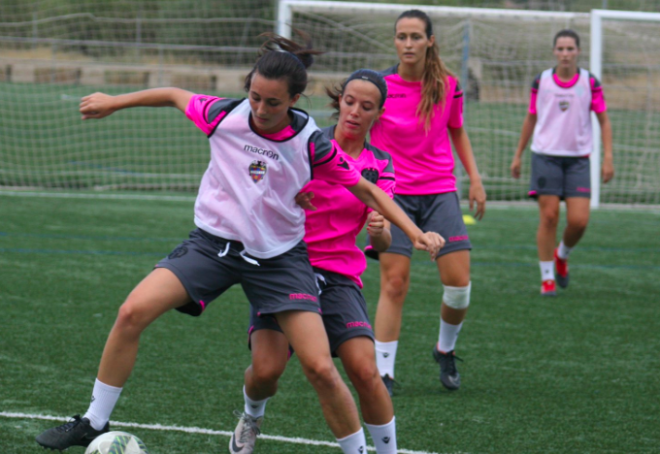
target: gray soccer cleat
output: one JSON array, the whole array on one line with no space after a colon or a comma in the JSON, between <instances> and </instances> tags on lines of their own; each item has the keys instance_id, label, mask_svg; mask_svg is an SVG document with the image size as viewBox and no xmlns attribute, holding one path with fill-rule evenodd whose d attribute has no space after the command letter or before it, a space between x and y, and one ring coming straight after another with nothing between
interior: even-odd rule
<instances>
[{"instance_id":1,"label":"gray soccer cleat","mask_svg":"<svg viewBox=\"0 0 660 454\"><path fill-rule=\"evenodd\" d=\"M433 357L440 366L440 380L443 386L451 391L457 390L460 388L461 382L460 375L457 370L455 360L463 361L457 357L456 357L453 350L446 353L439 352L435 345L433 348Z\"/></svg>"},{"instance_id":2,"label":"gray soccer cleat","mask_svg":"<svg viewBox=\"0 0 660 454\"><path fill-rule=\"evenodd\" d=\"M239 420L238 424L229 442L229 452L232 454L251 454L253 452L257 437L260 433L260 427L264 417L254 418L244 412L235 411L234 414Z\"/></svg>"}]
</instances>

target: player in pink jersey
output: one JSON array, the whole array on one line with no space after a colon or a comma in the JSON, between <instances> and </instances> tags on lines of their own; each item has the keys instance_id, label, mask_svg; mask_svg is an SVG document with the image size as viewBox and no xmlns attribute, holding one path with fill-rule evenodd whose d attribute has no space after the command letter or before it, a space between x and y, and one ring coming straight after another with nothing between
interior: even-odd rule
<instances>
[{"instance_id":1,"label":"player in pink jersey","mask_svg":"<svg viewBox=\"0 0 660 454\"><path fill-rule=\"evenodd\" d=\"M372 129L371 140L374 145L391 153L397 174L397 188L395 200L422 229L439 232L447 241L436 262L444 289L441 306L440 329L438 343L434 344L433 357L440 365L440 381L447 389L456 390L460 385L460 376L456 368L454 351L457 338L468 309L470 298L470 242L462 216L453 172L454 162L451 148L453 144L470 180L469 201L471 210L476 203L476 219L484 216L486 196L467 134L463 127L462 111L463 95L457 80L445 67L441 59L429 16L418 10L410 10L401 14L395 24L395 45L400 63L384 72L389 89L384 113ZM409 285L412 247L396 226L392 226L392 244L386 253L380 254L381 274L381 290L375 322L377 360L381 375L390 389L394 378L394 366L402 319L402 311Z\"/></svg>"},{"instance_id":2,"label":"player in pink jersey","mask_svg":"<svg viewBox=\"0 0 660 454\"><path fill-rule=\"evenodd\" d=\"M604 154L601 173L604 184L614 177L612 150L612 130L602 89L600 82L586 70L577 66L580 50L579 35L571 30L562 30L553 39L553 52L557 60L557 66L544 71L535 78L532 86L529 109L523 123L520 139L511 166L511 173L514 178L520 178L521 157L532 135L532 167L530 196L537 198L540 216L540 220L537 232L537 244L541 273L541 296L556 296L556 283L565 288L569 284L568 255L584 234L589 220L591 190L589 156L592 149L591 111L595 113L600 124ZM555 247L561 200L566 201L567 221L559 246Z\"/></svg>"},{"instance_id":3,"label":"player in pink jersey","mask_svg":"<svg viewBox=\"0 0 660 454\"><path fill-rule=\"evenodd\" d=\"M436 254L444 241L438 234L421 232L380 188L362 178L342 152L329 141L305 112L292 108L307 85L307 69L316 51L269 33L255 66L244 81L248 99L238 100L214 98L174 88L151 89L114 97L98 93L83 98L80 107L83 119L99 119L125 108L171 106L183 111L209 138L211 161L202 179L195 207L195 223L197 227L183 243L157 264L155 268L131 293L122 306L106 343L88 411L81 419L77 414L69 423L44 431L35 440L44 447L61 450L76 445L86 446L98 435L109 430L109 418L135 363L141 334L153 321L171 309L199 316L209 304L233 285L240 283L252 307L260 314L273 314L298 356L304 372L318 395L326 421L346 454L365 450L365 438L352 396L333 364L321 317L317 285L304 241L304 211L296 205L295 196L312 177L344 186L359 199L405 229L419 248Z\"/></svg>"},{"instance_id":4,"label":"player in pink jersey","mask_svg":"<svg viewBox=\"0 0 660 454\"><path fill-rule=\"evenodd\" d=\"M389 229L381 215L371 211L342 186L313 179L303 190L301 200L306 200L312 194L314 207L308 204L305 237L311 262L318 280L323 321L329 338L332 354L339 357L359 396L363 418L375 444L377 454L397 453L396 433L392 402L378 372L376 365L372 331L364 298L360 290L362 284L360 277L366 267L366 257L356 245L356 239L366 222L371 244L376 250L384 251L389 247L391 239ZM376 71L362 69L351 74L338 90L328 90L338 113L338 124L323 130L347 155L352 165L364 176L393 197L395 184L391 156L365 142L372 123L382 114L387 91L386 83ZM248 454L252 452L264 414L266 403L276 392L279 379L285 369L289 353L289 345L273 317L259 317L252 311L249 334L252 353L252 363L245 372L244 409L230 443L230 453ZM251 449L235 450L237 441Z\"/></svg>"}]
</instances>

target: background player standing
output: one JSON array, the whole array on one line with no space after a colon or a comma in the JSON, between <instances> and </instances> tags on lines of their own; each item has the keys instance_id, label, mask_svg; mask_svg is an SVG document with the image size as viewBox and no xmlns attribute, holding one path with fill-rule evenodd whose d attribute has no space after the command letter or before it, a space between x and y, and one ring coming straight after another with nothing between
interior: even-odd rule
<instances>
[{"instance_id":1,"label":"background player standing","mask_svg":"<svg viewBox=\"0 0 660 454\"><path fill-rule=\"evenodd\" d=\"M470 303L470 253L471 245L461 212L454 174L454 160L451 147L452 142L470 180L469 196L470 210L476 205L475 218L481 219L485 211L486 196L467 133L463 127L463 94L456 78L446 69L440 57L430 18L422 11L410 10L401 14L395 23L395 45L400 63L383 72L388 88L388 98L385 104L385 112L372 128L371 139L373 145L392 154L397 177L396 202L421 229L438 232L447 240L436 262L444 290L442 301L439 339L433 348L433 357L440 365L440 380L447 389L456 390L460 385L460 376L456 368L454 348ZM412 248L410 243L396 226L392 226L392 246L380 255L381 287L375 322L377 360L380 373L391 391L403 306L409 286Z\"/></svg>"},{"instance_id":2,"label":"background player standing","mask_svg":"<svg viewBox=\"0 0 660 454\"><path fill-rule=\"evenodd\" d=\"M541 273L541 296L556 296L556 283L565 288L569 283L568 256L585 232L589 220L591 190L589 156L592 150L592 138L591 111L595 112L601 127L602 140L604 152L601 174L604 184L614 177L612 150L612 131L601 84L590 72L577 66L580 49L580 40L578 34L572 30L562 30L554 37L553 52L557 60L557 66L542 72L533 81L528 113L524 119L519 143L510 168L513 178L520 178L521 157L533 132L530 195L538 200L540 220L537 232L537 244ZM556 236L560 210L560 200L566 200L567 222L560 243L556 248Z\"/></svg>"}]
</instances>

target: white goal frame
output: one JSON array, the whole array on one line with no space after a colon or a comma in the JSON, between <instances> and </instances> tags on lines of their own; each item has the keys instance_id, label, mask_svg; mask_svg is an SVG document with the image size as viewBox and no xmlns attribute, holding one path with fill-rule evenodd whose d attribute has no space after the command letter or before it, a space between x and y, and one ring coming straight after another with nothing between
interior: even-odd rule
<instances>
[{"instance_id":1,"label":"white goal frame","mask_svg":"<svg viewBox=\"0 0 660 454\"><path fill-rule=\"evenodd\" d=\"M596 9L591 11L590 24L590 70L593 75L600 79L602 78L603 42L603 19L609 19L631 21L660 22L660 13L607 10L602 10ZM590 206L593 208L598 208L600 201L601 177L601 128L594 113L592 115L593 137L593 148L590 158L591 186L592 186Z\"/></svg>"}]
</instances>

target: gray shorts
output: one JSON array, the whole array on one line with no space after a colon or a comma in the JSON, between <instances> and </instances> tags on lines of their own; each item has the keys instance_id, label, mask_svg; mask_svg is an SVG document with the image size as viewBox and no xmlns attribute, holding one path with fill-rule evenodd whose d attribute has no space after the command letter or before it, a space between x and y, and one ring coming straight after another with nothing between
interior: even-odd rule
<instances>
[{"instance_id":1,"label":"gray shorts","mask_svg":"<svg viewBox=\"0 0 660 454\"><path fill-rule=\"evenodd\" d=\"M320 291L320 300L322 317L329 341L332 355L337 357L336 352L340 345L346 341L355 337L364 336L374 340L374 335L368 316L366 302L358 285L347 277L336 273L314 268L317 277L317 281ZM274 316L268 315L259 316L253 307L251 312L249 334L257 330L268 329L282 332Z\"/></svg>"},{"instance_id":2,"label":"gray shorts","mask_svg":"<svg viewBox=\"0 0 660 454\"><path fill-rule=\"evenodd\" d=\"M292 249L278 256L267 259L258 259L243 253L244 249L242 243L217 237L199 229L190 232L189 239L183 242L166 257L157 264L155 268L166 268L176 275L193 301L177 310L195 316L200 315L209 304L234 284L240 284L252 307L258 313L266 314L292 310L320 312L318 297L318 290L314 273L308 258L306 244L302 241Z\"/></svg>"},{"instance_id":3,"label":"gray shorts","mask_svg":"<svg viewBox=\"0 0 660 454\"><path fill-rule=\"evenodd\" d=\"M573 197L591 198L590 169L589 157L565 157L545 155L533 152L531 164L531 175L529 196L535 198L541 195L554 195L563 199Z\"/></svg>"},{"instance_id":4,"label":"gray shorts","mask_svg":"<svg viewBox=\"0 0 660 454\"><path fill-rule=\"evenodd\" d=\"M424 232L430 231L439 233L446 241L445 246L440 250L438 257L460 250L471 250L472 248L464 221L457 193L452 192L438 194L424 195L395 195L394 200L415 224ZM405 233L392 223L391 228L392 242L387 252L411 257L413 248L412 243ZM377 258L377 253L372 250L365 253L372 258Z\"/></svg>"}]
</instances>

